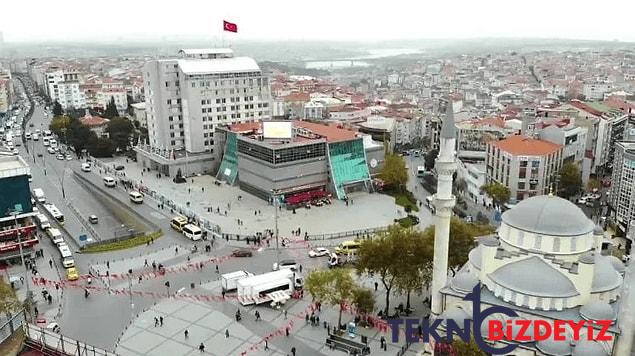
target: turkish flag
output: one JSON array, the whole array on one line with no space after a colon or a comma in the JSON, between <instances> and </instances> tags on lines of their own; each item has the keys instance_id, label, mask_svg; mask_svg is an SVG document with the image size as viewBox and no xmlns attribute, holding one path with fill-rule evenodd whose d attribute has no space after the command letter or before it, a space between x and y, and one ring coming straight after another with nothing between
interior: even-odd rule
<instances>
[{"instance_id":1,"label":"turkish flag","mask_svg":"<svg viewBox=\"0 0 635 356\"><path fill-rule=\"evenodd\" d=\"M238 29L237 25L234 23L229 22L224 20L223 23L223 27L224 31L232 32L237 33L237 29Z\"/></svg>"}]
</instances>

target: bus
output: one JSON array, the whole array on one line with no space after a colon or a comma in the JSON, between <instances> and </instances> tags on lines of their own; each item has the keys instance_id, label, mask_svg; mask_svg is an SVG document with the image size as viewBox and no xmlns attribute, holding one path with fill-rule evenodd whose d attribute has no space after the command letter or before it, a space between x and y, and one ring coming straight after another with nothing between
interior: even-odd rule
<instances>
[{"instance_id":1,"label":"bus","mask_svg":"<svg viewBox=\"0 0 635 356\"><path fill-rule=\"evenodd\" d=\"M202 230L196 226L192 224L187 224L183 226L182 231L183 235L189 239L195 241L199 241L202 237Z\"/></svg>"},{"instance_id":2,"label":"bus","mask_svg":"<svg viewBox=\"0 0 635 356\"><path fill-rule=\"evenodd\" d=\"M64 224L64 216L58 208L53 204L44 204L44 207L48 212L50 214L62 225Z\"/></svg>"}]
</instances>

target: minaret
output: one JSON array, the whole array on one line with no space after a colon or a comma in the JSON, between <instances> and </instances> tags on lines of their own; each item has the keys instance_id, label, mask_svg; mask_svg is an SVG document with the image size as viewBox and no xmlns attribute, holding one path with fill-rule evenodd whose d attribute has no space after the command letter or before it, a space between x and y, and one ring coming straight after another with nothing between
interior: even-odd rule
<instances>
[{"instance_id":1,"label":"minaret","mask_svg":"<svg viewBox=\"0 0 635 356\"><path fill-rule=\"evenodd\" d=\"M453 175L457 168L455 157L455 144L456 140L455 135L455 125L452 105L452 101L448 99L445 118L443 121L440 136L439 152L435 166L437 173L438 180L437 187L437 192L433 197L433 201L435 208L435 232L433 266L432 295L432 312L434 316L440 315L442 311L442 297L440 291L447 283L448 271L448 258L450 227L450 221L452 214L453 207L455 207L456 199L452 192Z\"/></svg>"}]
</instances>

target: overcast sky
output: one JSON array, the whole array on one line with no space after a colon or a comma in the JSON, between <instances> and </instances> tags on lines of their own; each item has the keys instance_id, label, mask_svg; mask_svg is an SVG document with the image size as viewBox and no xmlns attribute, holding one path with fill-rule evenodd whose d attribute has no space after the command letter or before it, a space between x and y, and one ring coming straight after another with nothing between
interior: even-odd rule
<instances>
[{"instance_id":1,"label":"overcast sky","mask_svg":"<svg viewBox=\"0 0 635 356\"><path fill-rule=\"evenodd\" d=\"M84 39L104 37L149 36L176 35L221 36L223 19L238 23L238 35L227 34L225 38L233 36L237 39L374 40L424 38L523 37L538 37L635 41L635 28L630 18L635 12L635 0L580 1L576 0L396 0L322 0L314 1L292 0L111 0L104 1L82 0L0 0L0 29L4 34L4 41Z\"/></svg>"}]
</instances>

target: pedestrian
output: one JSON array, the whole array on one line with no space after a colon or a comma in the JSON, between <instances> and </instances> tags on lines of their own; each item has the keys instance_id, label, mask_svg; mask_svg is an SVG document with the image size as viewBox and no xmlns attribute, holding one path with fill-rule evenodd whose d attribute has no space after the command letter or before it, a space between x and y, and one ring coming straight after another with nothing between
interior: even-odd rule
<instances>
[{"instance_id":1,"label":"pedestrian","mask_svg":"<svg viewBox=\"0 0 635 356\"><path fill-rule=\"evenodd\" d=\"M199 350L202 354L203 353L205 349L205 345L201 342L199 346Z\"/></svg>"},{"instance_id":2,"label":"pedestrian","mask_svg":"<svg viewBox=\"0 0 635 356\"><path fill-rule=\"evenodd\" d=\"M306 313L305 316L305 320L306 324L309 324L309 318L310 318L308 313Z\"/></svg>"},{"instance_id":3,"label":"pedestrian","mask_svg":"<svg viewBox=\"0 0 635 356\"><path fill-rule=\"evenodd\" d=\"M108 260L106 263L107 269L111 268L110 267L110 264Z\"/></svg>"},{"instance_id":4,"label":"pedestrian","mask_svg":"<svg viewBox=\"0 0 635 356\"><path fill-rule=\"evenodd\" d=\"M148 261L146 258L144 262L144 267L148 267Z\"/></svg>"},{"instance_id":5,"label":"pedestrian","mask_svg":"<svg viewBox=\"0 0 635 356\"><path fill-rule=\"evenodd\" d=\"M261 319L261 318L260 314L258 310L257 309L255 313L256 321L260 321Z\"/></svg>"},{"instance_id":6,"label":"pedestrian","mask_svg":"<svg viewBox=\"0 0 635 356\"><path fill-rule=\"evenodd\" d=\"M49 259L49 264L51 269L53 267L53 263L52 259Z\"/></svg>"},{"instance_id":7,"label":"pedestrian","mask_svg":"<svg viewBox=\"0 0 635 356\"><path fill-rule=\"evenodd\" d=\"M215 267L216 274L219 274L219 268L218 263Z\"/></svg>"},{"instance_id":8,"label":"pedestrian","mask_svg":"<svg viewBox=\"0 0 635 356\"><path fill-rule=\"evenodd\" d=\"M155 322L154 326L157 327L159 324L159 319L156 317L154 317L154 322Z\"/></svg>"},{"instance_id":9,"label":"pedestrian","mask_svg":"<svg viewBox=\"0 0 635 356\"><path fill-rule=\"evenodd\" d=\"M222 298L225 299L226 291L223 289L221 292Z\"/></svg>"},{"instance_id":10,"label":"pedestrian","mask_svg":"<svg viewBox=\"0 0 635 356\"><path fill-rule=\"evenodd\" d=\"M152 267L155 272L156 270L156 266L157 268L156 263L154 260L152 263Z\"/></svg>"},{"instance_id":11,"label":"pedestrian","mask_svg":"<svg viewBox=\"0 0 635 356\"><path fill-rule=\"evenodd\" d=\"M302 265L299 265L299 271L301 274L303 269Z\"/></svg>"},{"instance_id":12,"label":"pedestrian","mask_svg":"<svg viewBox=\"0 0 635 356\"><path fill-rule=\"evenodd\" d=\"M296 356L296 349L297 348L293 347L291 349L292 356Z\"/></svg>"},{"instance_id":13,"label":"pedestrian","mask_svg":"<svg viewBox=\"0 0 635 356\"><path fill-rule=\"evenodd\" d=\"M160 325L162 328L164 321L164 319L161 315L159 318Z\"/></svg>"},{"instance_id":14,"label":"pedestrian","mask_svg":"<svg viewBox=\"0 0 635 356\"><path fill-rule=\"evenodd\" d=\"M319 326L320 324L320 319L318 315L316 315L316 326Z\"/></svg>"},{"instance_id":15,"label":"pedestrian","mask_svg":"<svg viewBox=\"0 0 635 356\"><path fill-rule=\"evenodd\" d=\"M286 321L287 317L287 311L285 308L284 313L284 318Z\"/></svg>"},{"instance_id":16,"label":"pedestrian","mask_svg":"<svg viewBox=\"0 0 635 356\"><path fill-rule=\"evenodd\" d=\"M374 284L375 291L378 291L378 282L375 281Z\"/></svg>"},{"instance_id":17,"label":"pedestrian","mask_svg":"<svg viewBox=\"0 0 635 356\"><path fill-rule=\"evenodd\" d=\"M264 349L265 351L269 350L268 344L268 340L266 339L265 338L265 342Z\"/></svg>"},{"instance_id":18,"label":"pedestrian","mask_svg":"<svg viewBox=\"0 0 635 356\"><path fill-rule=\"evenodd\" d=\"M37 307L34 307L34 312L37 318L38 314L39 316L39 311Z\"/></svg>"},{"instance_id":19,"label":"pedestrian","mask_svg":"<svg viewBox=\"0 0 635 356\"><path fill-rule=\"evenodd\" d=\"M185 328L184 335L185 339L188 339L189 331L186 329Z\"/></svg>"},{"instance_id":20,"label":"pedestrian","mask_svg":"<svg viewBox=\"0 0 635 356\"><path fill-rule=\"evenodd\" d=\"M287 338L290 334L290 329L288 326L285 330L285 331Z\"/></svg>"},{"instance_id":21,"label":"pedestrian","mask_svg":"<svg viewBox=\"0 0 635 356\"><path fill-rule=\"evenodd\" d=\"M48 299L48 303L49 305L52 304L52 296L50 293L47 298Z\"/></svg>"},{"instance_id":22,"label":"pedestrian","mask_svg":"<svg viewBox=\"0 0 635 356\"><path fill-rule=\"evenodd\" d=\"M226 329L225 334L226 338L229 338L229 331L230 330Z\"/></svg>"},{"instance_id":23,"label":"pedestrian","mask_svg":"<svg viewBox=\"0 0 635 356\"><path fill-rule=\"evenodd\" d=\"M178 247L179 246L175 247L175 254L178 255Z\"/></svg>"},{"instance_id":24,"label":"pedestrian","mask_svg":"<svg viewBox=\"0 0 635 356\"><path fill-rule=\"evenodd\" d=\"M142 276L141 274L138 278L139 285L142 281Z\"/></svg>"}]
</instances>

